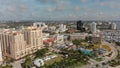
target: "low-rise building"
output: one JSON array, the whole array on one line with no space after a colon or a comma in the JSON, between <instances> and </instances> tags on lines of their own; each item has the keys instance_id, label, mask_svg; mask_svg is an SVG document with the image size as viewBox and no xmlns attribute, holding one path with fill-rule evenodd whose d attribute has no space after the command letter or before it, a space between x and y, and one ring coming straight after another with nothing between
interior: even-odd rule
<instances>
[{"instance_id":1,"label":"low-rise building","mask_svg":"<svg viewBox=\"0 0 120 68\"><path fill-rule=\"evenodd\" d=\"M43 33L42 36L44 38L46 38L50 36L50 34L48 33Z\"/></svg>"},{"instance_id":2,"label":"low-rise building","mask_svg":"<svg viewBox=\"0 0 120 68\"><path fill-rule=\"evenodd\" d=\"M49 28L48 27L45 23L41 22L35 22L34 24L33 22L33 26L35 26L41 28L43 31L45 28Z\"/></svg>"},{"instance_id":3,"label":"low-rise building","mask_svg":"<svg viewBox=\"0 0 120 68\"><path fill-rule=\"evenodd\" d=\"M81 39L85 39L88 34L86 33L72 33L74 34L70 34L70 40Z\"/></svg>"},{"instance_id":4,"label":"low-rise building","mask_svg":"<svg viewBox=\"0 0 120 68\"><path fill-rule=\"evenodd\" d=\"M64 42L64 35L57 34L55 37L56 39L56 43L59 44L63 44Z\"/></svg>"},{"instance_id":5,"label":"low-rise building","mask_svg":"<svg viewBox=\"0 0 120 68\"><path fill-rule=\"evenodd\" d=\"M103 40L104 39L100 36L92 36L92 42L95 44L101 44Z\"/></svg>"},{"instance_id":6,"label":"low-rise building","mask_svg":"<svg viewBox=\"0 0 120 68\"><path fill-rule=\"evenodd\" d=\"M51 37L53 38L43 38L43 44L46 46L52 46L55 42L56 41L55 38Z\"/></svg>"},{"instance_id":7,"label":"low-rise building","mask_svg":"<svg viewBox=\"0 0 120 68\"><path fill-rule=\"evenodd\" d=\"M65 32L67 30L66 25L62 24L60 24L58 29L60 33L61 32Z\"/></svg>"},{"instance_id":8,"label":"low-rise building","mask_svg":"<svg viewBox=\"0 0 120 68\"><path fill-rule=\"evenodd\" d=\"M101 31L102 36L103 34L104 40L109 41L113 41L120 42L119 39L120 41L120 30L103 30L105 31Z\"/></svg>"}]
</instances>

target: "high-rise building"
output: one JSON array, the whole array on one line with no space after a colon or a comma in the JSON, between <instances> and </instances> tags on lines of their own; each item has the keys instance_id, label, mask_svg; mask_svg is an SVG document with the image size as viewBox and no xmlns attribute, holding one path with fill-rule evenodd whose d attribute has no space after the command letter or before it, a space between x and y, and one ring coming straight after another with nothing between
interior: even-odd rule
<instances>
[{"instance_id":1,"label":"high-rise building","mask_svg":"<svg viewBox=\"0 0 120 68\"><path fill-rule=\"evenodd\" d=\"M77 30L81 30L83 28L83 24L82 21L77 21Z\"/></svg>"},{"instance_id":2,"label":"high-rise building","mask_svg":"<svg viewBox=\"0 0 120 68\"><path fill-rule=\"evenodd\" d=\"M4 56L6 56L10 57L14 59L19 59L29 54L31 54L37 51L37 50L42 48L43 47L42 36L42 29L35 27L27 27L21 30L2 30L0 34L1 48L2 51ZM1 60L1 56L0 58Z\"/></svg>"},{"instance_id":3,"label":"high-rise building","mask_svg":"<svg viewBox=\"0 0 120 68\"><path fill-rule=\"evenodd\" d=\"M85 28L83 23L81 22L83 21L77 21L77 30L81 30L83 33L85 30Z\"/></svg>"},{"instance_id":4,"label":"high-rise building","mask_svg":"<svg viewBox=\"0 0 120 68\"><path fill-rule=\"evenodd\" d=\"M5 56L8 56L15 59L18 59L24 56L25 56L25 44L26 46L23 33L18 31L2 31L4 32L0 33L0 37L1 43L2 51Z\"/></svg>"},{"instance_id":5,"label":"high-rise building","mask_svg":"<svg viewBox=\"0 0 120 68\"><path fill-rule=\"evenodd\" d=\"M1 44L1 40L0 43L0 62L4 61L3 60L2 55Z\"/></svg>"},{"instance_id":6,"label":"high-rise building","mask_svg":"<svg viewBox=\"0 0 120 68\"><path fill-rule=\"evenodd\" d=\"M117 26L116 28L116 23L111 23L111 29L116 30Z\"/></svg>"},{"instance_id":7,"label":"high-rise building","mask_svg":"<svg viewBox=\"0 0 120 68\"><path fill-rule=\"evenodd\" d=\"M93 23L92 21L91 26L90 28L92 29L90 29L92 33L96 33L97 29L96 27L96 23L94 21Z\"/></svg>"},{"instance_id":8,"label":"high-rise building","mask_svg":"<svg viewBox=\"0 0 120 68\"><path fill-rule=\"evenodd\" d=\"M23 30L24 34L24 38L28 45L32 46L32 47L40 49L41 48L43 43L42 42L42 30L40 28L34 27L28 27Z\"/></svg>"}]
</instances>

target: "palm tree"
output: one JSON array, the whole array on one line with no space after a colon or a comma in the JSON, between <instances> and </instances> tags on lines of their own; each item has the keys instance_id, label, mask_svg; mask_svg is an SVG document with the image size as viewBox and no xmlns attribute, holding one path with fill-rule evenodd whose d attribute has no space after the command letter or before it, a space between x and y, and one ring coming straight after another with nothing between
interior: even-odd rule
<instances>
[{"instance_id":1,"label":"palm tree","mask_svg":"<svg viewBox=\"0 0 120 68\"><path fill-rule=\"evenodd\" d=\"M44 56L45 56L45 55L48 51L48 49L46 48L39 50L36 52L35 53L36 58L40 58Z\"/></svg>"},{"instance_id":2,"label":"palm tree","mask_svg":"<svg viewBox=\"0 0 120 68\"><path fill-rule=\"evenodd\" d=\"M81 41L76 39L72 41L74 45L75 44L78 50L79 46L80 44L81 46Z\"/></svg>"},{"instance_id":3,"label":"palm tree","mask_svg":"<svg viewBox=\"0 0 120 68\"><path fill-rule=\"evenodd\" d=\"M28 68L32 66L32 59L30 57L26 57L26 58L25 62L21 64L23 68Z\"/></svg>"},{"instance_id":4,"label":"palm tree","mask_svg":"<svg viewBox=\"0 0 120 68\"><path fill-rule=\"evenodd\" d=\"M100 66L98 64L94 65L98 68Z\"/></svg>"}]
</instances>

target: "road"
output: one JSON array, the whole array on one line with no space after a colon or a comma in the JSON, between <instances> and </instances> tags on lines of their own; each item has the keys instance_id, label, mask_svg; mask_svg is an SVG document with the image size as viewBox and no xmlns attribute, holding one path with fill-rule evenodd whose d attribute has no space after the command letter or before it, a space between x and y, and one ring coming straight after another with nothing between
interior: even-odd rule
<instances>
[{"instance_id":1,"label":"road","mask_svg":"<svg viewBox=\"0 0 120 68\"><path fill-rule=\"evenodd\" d=\"M109 58L103 61L103 62L110 61L116 58L118 54L118 52L116 48L115 49L114 44L111 44L106 42L111 49L112 50L112 54L111 57L107 57Z\"/></svg>"},{"instance_id":2,"label":"road","mask_svg":"<svg viewBox=\"0 0 120 68\"><path fill-rule=\"evenodd\" d=\"M13 68L22 68L21 65L21 63L26 59L21 59L17 61L16 60L13 64L12 62Z\"/></svg>"},{"instance_id":3,"label":"road","mask_svg":"<svg viewBox=\"0 0 120 68\"><path fill-rule=\"evenodd\" d=\"M105 63L114 59L115 59L118 54L117 49L116 50L115 45L105 42L103 43L106 44L111 48L112 55L110 57L106 57L105 60L104 60L100 62L94 61L96 60L90 59L89 63L90 61L91 63L91 65L86 65L80 68L89 68L87 67L91 68L95 68L96 65L99 65L99 68L104 68L106 67L102 67L102 63Z\"/></svg>"}]
</instances>

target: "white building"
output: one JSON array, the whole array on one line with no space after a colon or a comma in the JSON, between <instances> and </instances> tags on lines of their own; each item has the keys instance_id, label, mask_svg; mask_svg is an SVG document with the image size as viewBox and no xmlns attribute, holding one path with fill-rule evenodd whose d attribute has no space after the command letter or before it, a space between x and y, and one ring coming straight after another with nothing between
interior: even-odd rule
<instances>
[{"instance_id":1,"label":"white building","mask_svg":"<svg viewBox=\"0 0 120 68\"><path fill-rule=\"evenodd\" d=\"M50 26L47 28L51 31L55 31L56 30L56 26Z\"/></svg>"},{"instance_id":2,"label":"white building","mask_svg":"<svg viewBox=\"0 0 120 68\"><path fill-rule=\"evenodd\" d=\"M44 65L44 61L41 59L35 59L34 62L35 66L40 67Z\"/></svg>"},{"instance_id":3,"label":"white building","mask_svg":"<svg viewBox=\"0 0 120 68\"><path fill-rule=\"evenodd\" d=\"M36 22L32 24L34 25L33 26L39 27L43 29L48 28L48 27L45 23L41 22Z\"/></svg>"},{"instance_id":4,"label":"white building","mask_svg":"<svg viewBox=\"0 0 120 68\"><path fill-rule=\"evenodd\" d=\"M59 27L59 32L65 32L67 30L66 25L62 24L60 24Z\"/></svg>"},{"instance_id":5,"label":"white building","mask_svg":"<svg viewBox=\"0 0 120 68\"><path fill-rule=\"evenodd\" d=\"M56 42L59 44L63 44L64 42L64 35L61 35L57 34L56 37Z\"/></svg>"},{"instance_id":6,"label":"white building","mask_svg":"<svg viewBox=\"0 0 120 68\"><path fill-rule=\"evenodd\" d=\"M70 40L72 40L79 39L79 40L87 38L85 37L89 35L86 33L72 33L74 34L70 34Z\"/></svg>"},{"instance_id":7,"label":"white building","mask_svg":"<svg viewBox=\"0 0 120 68\"><path fill-rule=\"evenodd\" d=\"M42 36L43 38L47 38L51 35L48 33L43 33Z\"/></svg>"},{"instance_id":8,"label":"white building","mask_svg":"<svg viewBox=\"0 0 120 68\"><path fill-rule=\"evenodd\" d=\"M2 55L1 44L1 40L0 43L0 62L4 61L3 60Z\"/></svg>"},{"instance_id":9,"label":"white building","mask_svg":"<svg viewBox=\"0 0 120 68\"><path fill-rule=\"evenodd\" d=\"M117 29L116 23L112 23L111 26L112 29L115 30L116 30L116 27Z\"/></svg>"},{"instance_id":10,"label":"white building","mask_svg":"<svg viewBox=\"0 0 120 68\"><path fill-rule=\"evenodd\" d=\"M96 25L98 25L94 22L92 22L90 28L92 29L90 29L92 33L96 33L97 30Z\"/></svg>"}]
</instances>

